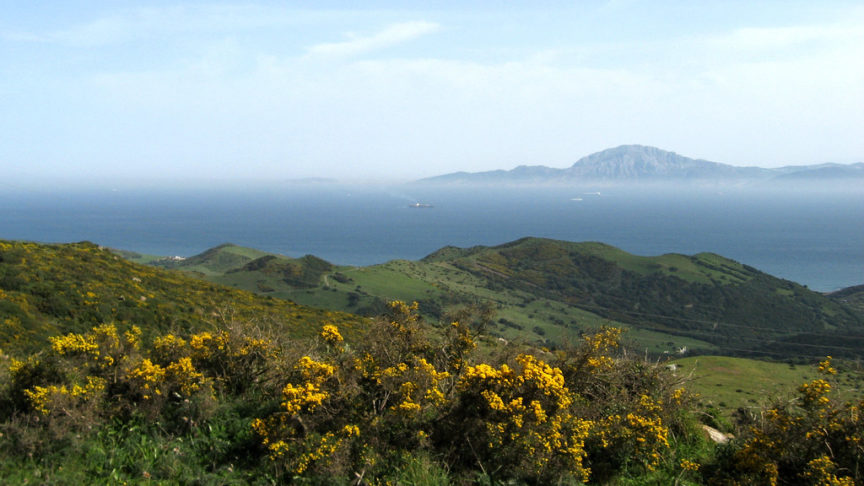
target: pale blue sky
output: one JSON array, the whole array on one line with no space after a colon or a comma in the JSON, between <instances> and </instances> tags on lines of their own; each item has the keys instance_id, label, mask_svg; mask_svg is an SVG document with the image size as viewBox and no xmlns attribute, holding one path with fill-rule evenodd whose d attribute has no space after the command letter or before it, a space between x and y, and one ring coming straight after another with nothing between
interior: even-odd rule
<instances>
[{"instance_id":1,"label":"pale blue sky","mask_svg":"<svg viewBox=\"0 0 864 486\"><path fill-rule=\"evenodd\" d=\"M418 2L408 6L377 2L318 2L0 1L0 164L8 181L97 181L286 179L316 176L366 180L411 179L460 170L478 171L533 163L563 168L593 151L628 143L650 144L685 155L738 165L766 165L864 161L864 2L604 1L566 2Z\"/></svg>"}]
</instances>

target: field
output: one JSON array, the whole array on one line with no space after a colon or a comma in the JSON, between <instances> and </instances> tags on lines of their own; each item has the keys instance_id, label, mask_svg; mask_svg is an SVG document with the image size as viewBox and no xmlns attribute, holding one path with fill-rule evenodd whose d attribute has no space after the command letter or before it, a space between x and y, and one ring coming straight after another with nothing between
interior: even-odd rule
<instances>
[{"instance_id":1,"label":"field","mask_svg":"<svg viewBox=\"0 0 864 486\"><path fill-rule=\"evenodd\" d=\"M787 402L801 384L815 379L819 376L815 366L762 361L750 359L720 356L697 356L678 359L671 362L676 368L675 372L688 380L688 389L700 395L700 401L704 407L715 407L727 416L741 408L757 414L762 407ZM864 388L864 371L848 362L846 367L841 367L837 377L838 385L838 396L849 399L859 396Z\"/></svg>"}]
</instances>

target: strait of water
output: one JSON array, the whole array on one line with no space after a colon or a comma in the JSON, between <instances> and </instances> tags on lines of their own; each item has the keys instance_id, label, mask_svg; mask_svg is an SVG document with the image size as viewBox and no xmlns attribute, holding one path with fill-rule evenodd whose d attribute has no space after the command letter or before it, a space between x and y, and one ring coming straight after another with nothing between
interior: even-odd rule
<instances>
[{"instance_id":1,"label":"strait of water","mask_svg":"<svg viewBox=\"0 0 864 486\"><path fill-rule=\"evenodd\" d=\"M52 242L91 241L102 245L150 254L189 256L226 242L293 256L312 254L338 264L367 265L395 259L418 259L444 246L497 245L529 235L574 241L601 241L639 255L714 252L824 292L864 283L864 189L808 190L741 188L681 188L569 187L474 188L470 187L291 185L285 187L241 190L101 190L42 193L10 190L0 193L0 238ZM432 204L433 208L408 208L414 202Z\"/></svg>"}]
</instances>

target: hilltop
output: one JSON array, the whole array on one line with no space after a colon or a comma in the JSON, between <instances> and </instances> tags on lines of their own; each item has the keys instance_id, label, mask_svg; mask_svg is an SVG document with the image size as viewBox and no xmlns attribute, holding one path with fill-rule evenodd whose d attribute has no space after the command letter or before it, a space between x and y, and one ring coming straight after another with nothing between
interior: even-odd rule
<instances>
[{"instance_id":1,"label":"hilltop","mask_svg":"<svg viewBox=\"0 0 864 486\"><path fill-rule=\"evenodd\" d=\"M477 173L459 172L422 179L421 183L479 183L483 184L502 183L571 183L583 181L627 182L698 181L791 181L812 180L825 181L864 178L864 163L846 165L838 164L825 164L802 166L790 166L774 169L755 167L741 167L683 156L676 153L649 146L635 145L622 145L582 157L569 168L557 169L544 166L520 166L510 170L497 170Z\"/></svg>"},{"instance_id":2,"label":"hilltop","mask_svg":"<svg viewBox=\"0 0 864 486\"><path fill-rule=\"evenodd\" d=\"M637 256L606 244L592 242L578 243L537 238L525 238L501 245L466 248L445 247L418 261L397 260L367 267L336 266L313 256L290 258L226 244L185 260L154 262L210 281L323 308L376 316L388 300L418 301L421 313L436 321L462 306L489 303L494 307L495 319L486 324L491 336L555 346L577 339L580 333L607 323L630 329L626 336L635 347L654 353L688 351L775 357L859 354L864 340L864 314L845 303L716 254Z\"/></svg>"}]
</instances>

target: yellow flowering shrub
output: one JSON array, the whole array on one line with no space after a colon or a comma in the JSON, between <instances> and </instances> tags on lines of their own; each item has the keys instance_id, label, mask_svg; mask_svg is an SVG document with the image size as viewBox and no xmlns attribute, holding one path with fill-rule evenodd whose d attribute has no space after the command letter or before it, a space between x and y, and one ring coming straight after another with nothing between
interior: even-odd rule
<instances>
[{"instance_id":1,"label":"yellow flowering shrub","mask_svg":"<svg viewBox=\"0 0 864 486\"><path fill-rule=\"evenodd\" d=\"M694 471L694 472L699 470L701 466L699 463L686 459L682 459L679 464L682 470L687 471Z\"/></svg>"},{"instance_id":2,"label":"yellow flowering shrub","mask_svg":"<svg viewBox=\"0 0 864 486\"><path fill-rule=\"evenodd\" d=\"M302 356L294 367L299 370L304 379L315 384L321 384L333 375L336 371L336 367L325 362L315 360L308 356Z\"/></svg>"},{"instance_id":3,"label":"yellow flowering shrub","mask_svg":"<svg viewBox=\"0 0 864 486\"><path fill-rule=\"evenodd\" d=\"M455 415L464 420L458 426L469 432L464 442L482 462L484 468L505 471L513 476L542 477L548 478L563 471L580 480L587 480L591 471L585 464L586 453L584 445L595 423L573 414L571 407L577 397L567 388L561 369L550 366L533 355L521 354L515 358L515 366L503 364L496 368L482 363L467 367L458 384L458 403Z\"/></svg>"},{"instance_id":4,"label":"yellow flowering shrub","mask_svg":"<svg viewBox=\"0 0 864 486\"><path fill-rule=\"evenodd\" d=\"M664 377L663 367L630 360L617 359L607 354L617 348L620 330L605 329L586 337L582 347L557 354L553 365L534 355L524 354L517 356L512 364L502 364L496 367L481 363L467 368L461 377L458 388L459 415L474 415L473 426L463 424L459 425L471 431L465 441L473 446L462 454L476 455L493 469L510 470L509 474L558 481L563 474L584 481L593 476L595 464L603 477L631 464L640 464L650 470L660 465L671 450L669 423L676 423L681 407L688 397L684 389Z\"/></svg>"},{"instance_id":5,"label":"yellow flowering shrub","mask_svg":"<svg viewBox=\"0 0 864 486\"><path fill-rule=\"evenodd\" d=\"M70 386L62 385L34 386L24 392L29 400L33 409L44 415L48 415L54 412L63 412L68 413L68 408L79 406L84 402L99 398L105 387L105 380L98 377L88 376L84 384L75 384Z\"/></svg>"},{"instance_id":6,"label":"yellow flowering shrub","mask_svg":"<svg viewBox=\"0 0 864 486\"><path fill-rule=\"evenodd\" d=\"M403 362L375 373L377 384L393 397L389 401L392 410L408 413L415 413L426 407L436 407L441 405L445 399L441 383L449 377L449 373L445 371L438 372L425 358L415 356L410 365Z\"/></svg>"},{"instance_id":7,"label":"yellow flowering shrub","mask_svg":"<svg viewBox=\"0 0 864 486\"><path fill-rule=\"evenodd\" d=\"M51 347L52 351L60 355L81 354L89 356L98 356L99 352L98 345L96 344L94 336L87 336L79 334L70 333L65 336L50 337Z\"/></svg>"},{"instance_id":8,"label":"yellow flowering shrub","mask_svg":"<svg viewBox=\"0 0 864 486\"><path fill-rule=\"evenodd\" d=\"M623 461L630 460L640 462L650 470L658 466L663 455L670 446L668 439L669 431L658 414L656 410L644 410L630 413L609 415L602 421L597 434L602 448L619 454L623 453L627 456Z\"/></svg>"},{"instance_id":9,"label":"yellow flowering shrub","mask_svg":"<svg viewBox=\"0 0 864 486\"><path fill-rule=\"evenodd\" d=\"M119 366L124 359L137 352L140 344L141 329L135 326L124 332L121 340L117 327L113 324L102 324L92 328L89 332L82 334L70 333L64 336L49 337L51 351L57 355L69 358L79 358L87 360L93 365L104 368Z\"/></svg>"},{"instance_id":10,"label":"yellow flowering shrub","mask_svg":"<svg viewBox=\"0 0 864 486\"><path fill-rule=\"evenodd\" d=\"M827 355L826 359L819 363L818 364L817 368L820 373L827 375L836 375L837 372L835 368L832 367L832 357Z\"/></svg>"},{"instance_id":11,"label":"yellow flowering shrub","mask_svg":"<svg viewBox=\"0 0 864 486\"><path fill-rule=\"evenodd\" d=\"M247 325L232 323L225 329L213 332L206 331L189 336L188 341L178 338L157 340L154 344L154 348L160 356L173 357L188 356L196 368L217 380L224 386L237 393L258 382L266 371L270 361L276 358L277 350L271 339L263 336L253 336L253 330Z\"/></svg>"},{"instance_id":12,"label":"yellow flowering shrub","mask_svg":"<svg viewBox=\"0 0 864 486\"><path fill-rule=\"evenodd\" d=\"M809 408L827 405L830 401L828 396L831 391L831 386L826 380L820 379L815 379L808 383L804 383L798 388L801 395L802 406Z\"/></svg>"},{"instance_id":13,"label":"yellow flowering shrub","mask_svg":"<svg viewBox=\"0 0 864 486\"><path fill-rule=\"evenodd\" d=\"M562 363L564 372L570 380L583 380L590 375L612 370L615 364L612 354L619 346L622 330L618 328L603 328L595 332L583 336L583 345L574 349L561 350L558 354L559 359Z\"/></svg>"},{"instance_id":14,"label":"yellow flowering shrub","mask_svg":"<svg viewBox=\"0 0 864 486\"><path fill-rule=\"evenodd\" d=\"M466 359L469 355L477 346L475 339L471 336L471 332L468 326L463 325L457 321L453 321L446 330L445 339L445 344L442 350L442 359L446 364L447 369L455 375L460 374L464 368Z\"/></svg>"},{"instance_id":15,"label":"yellow flowering shrub","mask_svg":"<svg viewBox=\"0 0 864 486\"><path fill-rule=\"evenodd\" d=\"M389 304L387 315L370 326L365 336L346 353L336 326L324 326L319 334L318 349L297 358L281 391L279 412L253 420L252 427L273 462L283 471L293 474L316 474L327 468L356 467L355 471L383 464L428 441L428 429L447 402L446 392L452 378L449 372L436 367L438 355L433 354L416 315L417 305L396 302Z\"/></svg>"},{"instance_id":16,"label":"yellow flowering shrub","mask_svg":"<svg viewBox=\"0 0 864 486\"><path fill-rule=\"evenodd\" d=\"M9 383L2 390L17 390L17 401L6 407L41 424L89 413L89 425L147 418L165 434L189 433L212 454L236 454L241 448L225 442L250 435L259 447L242 444L242 451L268 471L275 482L411 484L400 471L426 462L449 474L454 481L477 479L495 484L519 481L530 484L554 484L608 480L631 465L650 469L664 462L675 473L695 475L705 469L696 462L667 454L675 434L676 413L687 405L687 390L663 376L664 367L616 355L620 330L606 328L587 335L574 349L564 351L530 350L520 344L477 349L482 325L454 321L440 328L422 325L416 303L389 303L385 316L343 337L339 328L329 323L297 342L271 337L259 325L225 320L223 327L184 334L144 335L139 328L104 324L85 332L53 337L46 352L21 359L1 357ZM810 456L798 479L844 481L846 463L836 456ZM831 387L815 381L802 388L801 406L824 410ZM849 434L849 447L860 443L861 434ZM226 404L210 415L216 396ZM829 426L824 434L811 440L822 440L837 432ZM845 409L847 420L859 409ZM766 471L775 463L760 463ZM207 422L217 416L225 422Z\"/></svg>"},{"instance_id":17,"label":"yellow flowering shrub","mask_svg":"<svg viewBox=\"0 0 864 486\"><path fill-rule=\"evenodd\" d=\"M864 418L861 414L864 400L842 402L835 397L833 387L828 380L836 373L829 358L817 365L818 369L825 377L802 384L799 388L797 399L764 411L760 420L751 427L733 454L717 467L735 479L758 484L850 485L862 483L864 474L859 465L864 462Z\"/></svg>"},{"instance_id":18,"label":"yellow flowering shrub","mask_svg":"<svg viewBox=\"0 0 864 486\"><path fill-rule=\"evenodd\" d=\"M594 422L594 426L585 446L594 478L602 482L613 476L622 469L643 469L649 471L668 465L673 449L672 436L687 436L690 432L689 405L693 397L676 377L660 363L650 363L618 354L622 330L613 328L603 328L584 336L582 346L556 351L553 364L561 369L568 386L577 398L574 402L575 413Z\"/></svg>"},{"instance_id":19,"label":"yellow flowering shrub","mask_svg":"<svg viewBox=\"0 0 864 486\"><path fill-rule=\"evenodd\" d=\"M101 324L84 333L69 333L65 335L49 337L46 351L22 360L12 359L8 367L9 379L7 390L9 398L16 409L36 411L43 415L55 416L54 412L62 409L67 417L72 417L74 409L90 408L99 402L107 386L117 383L127 365L138 357L141 329L133 325L121 334L114 324Z\"/></svg>"},{"instance_id":20,"label":"yellow flowering shrub","mask_svg":"<svg viewBox=\"0 0 864 486\"><path fill-rule=\"evenodd\" d=\"M171 399L181 400L189 398L203 387L208 385L208 379L200 372L196 370L192 363L191 358L186 357L165 366L153 363L150 359L144 359L128 371L127 378L133 392L137 392L141 399L147 401Z\"/></svg>"},{"instance_id":21,"label":"yellow flowering shrub","mask_svg":"<svg viewBox=\"0 0 864 486\"><path fill-rule=\"evenodd\" d=\"M340 333L337 326L329 324L323 326L319 336L328 344L339 350L342 350L342 344L344 341L344 339Z\"/></svg>"},{"instance_id":22,"label":"yellow flowering shrub","mask_svg":"<svg viewBox=\"0 0 864 486\"><path fill-rule=\"evenodd\" d=\"M152 347L150 353L151 358L158 363L166 364L182 357L190 356L190 349L186 340L180 337L170 333L154 338Z\"/></svg>"},{"instance_id":23,"label":"yellow flowering shrub","mask_svg":"<svg viewBox=\"0 0 864 486\"><path fill-rule=\"evenodd\" d=\"M297 441L289 442L281 440L267 444L267 450L272 461L281 461L288 472L295 475L301 475L314 466L318 468L326 467L340 450L345 448L345 443L350 441L352 437L359 435L359 427L352 425L347 425L336 431L323 434L310 434ZM260 426L260 422L255 422L253 426L257 431Z\"/></svg>"},{"instance_id":24,"label":"yellow flowering shrub","mask_svg":"<svg viewBox=\"0 0 864 486\"><path fill-rule=\"evenodd\" d=\"M296 427L298 420L316 413L331 396L327 382L338 372L335 366L305 355L295 362L294 368L297 372L298 383L287 383L281 390L282 399L279 412L264 418L255 419L251 426L269 452L270 459L278 462L280 466L296 474L304 472L312 463L326 463L332 453L336 452L342 440L332 431L326 432L321 435L307 435Z\"/></svg>"},{"instance_id":25,"label":"yellow flowering shrub","mask_svg":"<svg viewBox=\"0 0 864 486\"><path fill-rule=\"evenodd\" d=\"M839 476L835 474L838 468L836 464L828 456L824 455L808 462L806 471L802 474L802 478L815 485L822 486L853 486L856 484L852 477L845 475Z\"/></svg>"}]
</instances>

